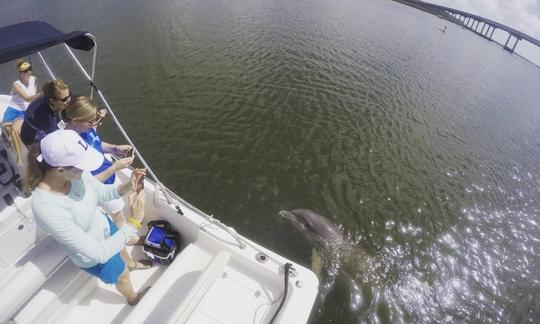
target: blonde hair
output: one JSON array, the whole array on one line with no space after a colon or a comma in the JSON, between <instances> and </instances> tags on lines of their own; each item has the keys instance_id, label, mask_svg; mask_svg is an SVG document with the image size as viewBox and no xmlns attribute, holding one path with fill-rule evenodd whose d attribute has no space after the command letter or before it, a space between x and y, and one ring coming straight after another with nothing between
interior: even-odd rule
<instances>
[{"instance_id":1,"label":"blonde hair","mask_svg":"<svg viewBox=\"0 0 540 324\"><path fill-rule=\"evenodd\" d=\"M55 98L57 93L63 90L69 90L69 88L67 84L62 80L60 79L56 79L58 80L52 80L47 82L43 85L42 90L45 96L49 98Z\"/></svg>"},{"instance_id":2,"label":"blonde hair","mask_svg":"<svg viewBox=\"0 0 540 324\"><path fill-rule=\"evenodd\" d=\"M22 183L24 191L32 191L43 179L47 170L52 168L44 160L41 162L36 159L41 153L41 151L39 143L35 143L29 147L28 152L28 162L25 174L24 174Z\"/></svg>"},{"instance_id":3,"label":"blonde hair","mask_svg":"<svg viewBox=\"0 0 540 324\"><path fill-rule=\"evenodd\" d=\"M69 123L73 121L81 121L85 122L94 120L98 111L98 105L89 98L85 96L77 96L72 98L67 108L62 111L61 115L64 122Z\"/></svg>"}]
</instances>

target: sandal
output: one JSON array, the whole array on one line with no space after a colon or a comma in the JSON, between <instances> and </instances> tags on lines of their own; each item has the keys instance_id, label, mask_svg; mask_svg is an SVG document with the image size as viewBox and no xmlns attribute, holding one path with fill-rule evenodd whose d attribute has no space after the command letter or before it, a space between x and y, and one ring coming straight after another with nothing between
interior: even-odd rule
<instances>
[{"instance_id":1,"label":"sandal","mask_svg":"<svg viewBox=\"0 0 540 324\"><path fill-rule=\"evenodd\" d=\"M139 270L143 270L147 269L152 268L154 264L151 260L147 259L140 259L142 260L135 261L133 266L128 266L129 271Z\"/></svg>"}]
</instances>

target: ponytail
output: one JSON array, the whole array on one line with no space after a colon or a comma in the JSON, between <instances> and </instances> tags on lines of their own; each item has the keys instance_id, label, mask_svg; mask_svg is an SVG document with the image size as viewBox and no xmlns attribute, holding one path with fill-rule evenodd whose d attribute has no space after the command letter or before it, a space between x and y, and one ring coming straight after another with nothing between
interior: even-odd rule
<instances>
[{"instance_id":1,"label":"ponytail","mask_svg":"<svg viewBox=\"0 0 540 324\"><path fill-rule=\"evenodd\" d=\"M44 160L41 162L37 159L41 152L39 142L29 147L28 156L28 165L25 174L23 178L23 189L26 191L31 191L36 188L38 184L42 181L45 175L46 170L52 168Z\"/></svg>"}]
</instances>

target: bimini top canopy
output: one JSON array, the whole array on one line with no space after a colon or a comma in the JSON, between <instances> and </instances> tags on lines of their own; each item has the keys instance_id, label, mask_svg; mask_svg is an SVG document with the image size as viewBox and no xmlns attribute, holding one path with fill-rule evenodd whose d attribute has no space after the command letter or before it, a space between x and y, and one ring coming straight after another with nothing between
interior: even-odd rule
<instances>
[{"instance_id":1,"label":"bimini top canopy","mask_svg":"<svg viewBox=\"0 0 540 324\"><path fill-rule=\"evenodd\" d=\"M0 64L22 57L32 54L60 43L65 43L73 48L87 51L93 48L94 44L93 40L85 35L88 32L79 31L75 31L66 34L61 32L52 26L44 22L38 21L30 21L4 27L0 28Z\"/></svg>"}]
</instances>

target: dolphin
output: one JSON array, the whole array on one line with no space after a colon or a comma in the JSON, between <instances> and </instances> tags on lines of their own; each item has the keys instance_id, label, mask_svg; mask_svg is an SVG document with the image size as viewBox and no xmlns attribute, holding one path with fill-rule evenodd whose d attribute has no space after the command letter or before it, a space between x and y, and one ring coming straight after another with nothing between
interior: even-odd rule
<instances>
[{"instance_id":1,"label":"dolphin","mask_svg":"<svg viewBox=\"0 0 540 324\"><path fill-rule=\"evenodd\" d=\"M338 260L330 261L329 267L339 267L344 266L345 270L353 277L360 271L366 255L364 251L358 247L350 244L353 243L343 235L343 231L337 226L325 217L309 209L296 209L291 211L283 210L279 211L279 215L288 221L300 231L308 240L313 245L312 262L312 269L318 275L325 263L321 258L321 252L324 256L332 258L337 257L342 259L338 264L334 263Z\"/></svg>"},{"instance_id":2,"label":"dolphin","mask_svg":"<svg viewBox=\"0 0 540 324\"><path fill-rule=\"evenodd\" d=\"M344 239L342 233L336 225L321 215L309 209L296 209L292 211L282 210L278 213L304 234L306 237L314 246L319 247L325 246L329 244L341 244Z\"/></svg>"},{"instance_id":3,"label":"dolphin","mask_svg":"<svg viewBox=\"0 0 540 324\"><path fill-rule=\"evenodd\" d=\"M371 285L364 283L361 276L367 256L365 252L346 237L341 229L325 217L309 209L296 209L291 211L283 210L279 211L280 216L289 222L301 232L306 237L313 247L311 259L311 267L314 272L320 279L324 269L325 276L320 287L320 299L324 300L337 279L341 281L349 287L350 297L350 306L352 311L356 311L366 309L373 300Z\"/></svg>"}]
</instances>

